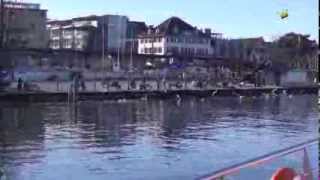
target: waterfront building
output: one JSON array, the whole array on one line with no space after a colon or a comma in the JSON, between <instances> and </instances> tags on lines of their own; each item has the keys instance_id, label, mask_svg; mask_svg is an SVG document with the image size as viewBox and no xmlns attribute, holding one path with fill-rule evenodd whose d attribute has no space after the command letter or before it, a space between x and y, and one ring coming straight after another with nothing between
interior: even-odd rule
<instances>
[{"instance_id":1,"label":"waterfront building","mask_svg":"<svg viewBox=\"0 0 320 180\"><path fill-rule=\"evenodd\" d=\"M86 17L68 20L60 21L49 21L47 24L47 28L49 33L50 41L49 47L52 49L57 50L66 49L83 51L88 49L90 44L89 40L93 37L97 27L97 17L95 16L89 16L91 17Z\"/></svg>"},{"instance_id":2,"label":"waterfront building","mask_svg":"<svg viewBox=\"0 0 320 180\"><path fill-rule=\"evenodd\" d=\"M47 25L47 29L49 33L50 41L50 49L60 50L65 49L92 52L101 52L102 48L106 52L111 53L115 53L119 51L123 51L125 46L127 31L127 25L129 20L126 16L114 15L109 15L97 16L93 15L93 16L82 17L74 18L66 20L60 20L48 21Z\"/></svg>"},{"instance_id":3,"label":"waterfront building","mask_svg":"<svg viewBox=\"0 0 320 180\"><path fill-rule=\"evenodd\" d=\"M206 57L213 56L213 49L211 46L211 30L206 28L205 32L194 27L177 17L171 17L159 25L155 27L149 25L147 32L143 33L138 36L138 54L155 55L170 55L178 57Z\"/></svg>"},{"instance_id":4,"label":"waterfront building","mask_svg":"<svg viewBox=\"0 0 320 180\"><path fill-rule=\"evenodd\" d=\"M48 35L46 29L47 10L40 8L40 4L28 3L15 2L11 1L6 1L3 5L3 12L0 11L0 16L2 15L4 16L0 18L3 20L3 25L0 25L0 41L5 48L18 49L42 49L47 48L48 44Z\"/></svg>"},{"instance_id":5,"label":"waterfront building","mask_svg":"<svg viewBox=\"0 0 320 180\"><path fill-rule=\"evenodd\" d=\"M147 24L146 26L145 22L133 21L129 21L127 27L127 35L125 48L126 54L131 54L129 53L138 54L138 35L143 33L147 31Z\"/></svg>"},{"instance_id":6,"label":"waterfront building","mask_svg":"<svg viewBox=\"0 0 320 180\"><path fill-rule=\"evenodd\" d=\"M226 54L227 57L233 59L239 59L243 61L246 61L259 64L264 62L268 60L270 60L270 55L267 49L267 44L262 37L258 37L256 38L247 38L233 39L229 40L227 48L228 48L228 52Z\"/></svg>"}]
</instances>

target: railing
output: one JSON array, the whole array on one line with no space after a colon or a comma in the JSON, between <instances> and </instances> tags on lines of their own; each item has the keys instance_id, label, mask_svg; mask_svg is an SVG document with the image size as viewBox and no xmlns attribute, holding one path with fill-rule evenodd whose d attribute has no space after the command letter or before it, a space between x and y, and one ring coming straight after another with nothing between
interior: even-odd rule
<instances>
[{"instance_id":1,"label":"railing","mask_svg":"<svg viewBox=\"0 0 320 180\"><path fill-rule=\"evenodd\" d=\"M200 178L202 180L221 180L228 176L232 175L236 173L245 168L254 167L255 167L260 164L262 164L287 155L300 151L304 150L304 171L309 171L302 174L308 180L313 178L307 178L313 175L311 174L310 173L311 169L310 171L308 156L306 151L309 146L316 144L319 142L319 138L318 138L306 142L301 144L296 145L288 148L271 153L251 160L242 163L226 168L222 169Z\"/></svg>"}]
</instances>

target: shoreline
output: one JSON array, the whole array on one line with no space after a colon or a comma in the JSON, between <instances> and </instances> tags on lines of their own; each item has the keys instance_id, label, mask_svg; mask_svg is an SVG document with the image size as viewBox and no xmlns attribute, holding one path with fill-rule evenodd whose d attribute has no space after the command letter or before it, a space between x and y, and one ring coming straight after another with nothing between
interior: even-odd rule
<instances>
[{"instance_id":1,"label":"shoreline","mask_svg":"<svg viewBox=\"0 0 320 180\"><path fill-rule=\"evenodd\" d=\"M288 95L305 94L318 94L319 86L301 86L297 87L281 87L273 88L267 87L245 88L217 88L201 90L169 90L165 91L161 90L147 90L143 91L139 90L132 91L126 90L117 91L101 92L78 92L76 97L78 101L95 100L112 100L129 99L154 98L171 98L179 96L190 96L202 98L216 96L248 96L275 95L284 94ZM25 92L0 92L0 101L23 102L68 102L70 95L66 92Z\"/></svg>"}]
</instances>

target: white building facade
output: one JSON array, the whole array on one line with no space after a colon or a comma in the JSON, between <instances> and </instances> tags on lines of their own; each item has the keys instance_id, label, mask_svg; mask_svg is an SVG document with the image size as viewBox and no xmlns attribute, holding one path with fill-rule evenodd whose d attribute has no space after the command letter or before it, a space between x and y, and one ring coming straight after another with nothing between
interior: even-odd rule
<instances>
[{"instance_id":1,"label":"white building facade","mask_svg":"<svg viewBox=\"0 0 320 180\"><path fill-rule=\"evenodd\" d=\"M126 16L112 15L106 15L102 16L93 16L74 18L69 20L55 21L51 21L47 22L47 30L49 33L50 42L49 45L50 48L56 50L66 49L70 50L87 51L101 51L103 48L105 52L116 52L122 49L125 45L127 29L128 18Z\"/></svg>"},{"instance_id":2,"label":"white building facade","mask_svg":"<svg viewBox=\"0 0 320 180\"><path fill-rule=\"evenodd\" d=\"M146 33L142 34L138 37L139 42L138 45L138 54L166 55L182 56L187 57L207 57L213 55L213 49L211 46L211 37L209 33L206 33L193 27L180 19L176 17L172 17L164 22L158 26L154 28L150 27Z\"/></svg>"},{"instance_id":3,"label":"white building facade","mask_svg":"<svg viewBox=\"0 0 320 180\"><path fill-rule=\"evenodd\" d=\"M91 34L96 28L98 23L94 20L82 20L84 21L64 22L51 22L47 25L48 33L49 31L50 42L49 47L56 50L59 49L65 49L80 50L85 50L89 44L88 42Z\"/></svg>"}]
</instances>

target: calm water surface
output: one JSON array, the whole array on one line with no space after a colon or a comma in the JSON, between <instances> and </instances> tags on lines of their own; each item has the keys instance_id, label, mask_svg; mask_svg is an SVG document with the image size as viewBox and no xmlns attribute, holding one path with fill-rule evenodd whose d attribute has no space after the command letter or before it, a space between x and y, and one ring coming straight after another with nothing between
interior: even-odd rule
<instances>
[{"instance_id":1,"label":"calm water surface","mask_svg":"<svg viewBox=\"0 0 320 180\"><path fill-rule=\"evenodd\" d=\"M266 99L265 97L242 99L231 97L216 97L201 99L183 97L179 104L175 99L159 100L149 100L89 102L80 102L76 108L64 103L28 104L0 103L0 166L3 166L10 179L17 180L78 180L131 179L135 180L146 179L194 179L211 172L258 156L318 137L318 109L316 96L304 95L291 98L285 96ZM297 153L265 166L246 170L238 176L230 179L267 179L275 168L284 164L295 167L301 168L302 153ZM318 157L317 146L309 149L313 165L316 166Z\"/></svg>"}]
</instances>

